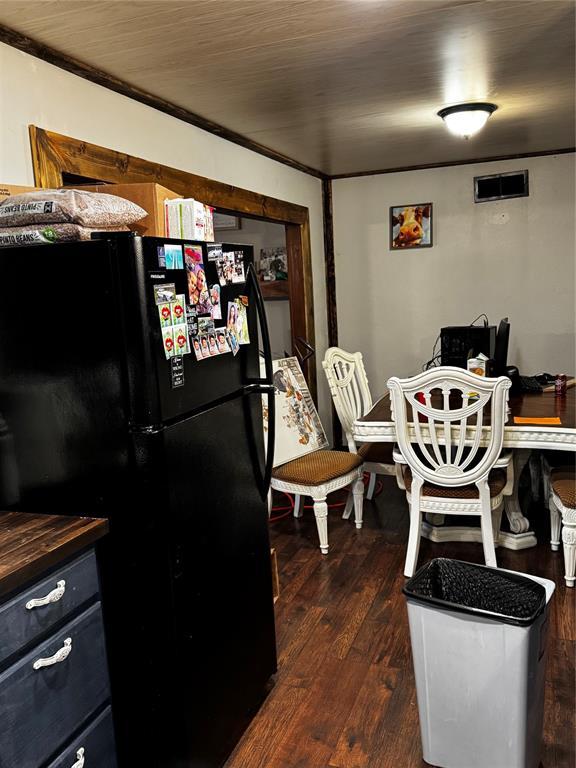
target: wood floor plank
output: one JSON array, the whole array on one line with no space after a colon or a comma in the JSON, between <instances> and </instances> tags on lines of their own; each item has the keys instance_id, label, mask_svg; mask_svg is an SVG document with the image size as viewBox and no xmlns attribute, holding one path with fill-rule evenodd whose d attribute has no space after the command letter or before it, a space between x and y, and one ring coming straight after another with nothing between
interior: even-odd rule
<instances>
[{"instance_id":1,"label":"wood floor plank","mask_svg":"<svg viewBox=\"0 0 576 768\"><path fill-rule=\"evenodd\" d=\"M280 592L282 599L282 605L288 604L305 584L308 580L313 581L314 574L321 568L322 564L313 551L307 551L305 559L291 560L283 567L281 567L280 575Z\"/></svg>"},{"instance_id":2,"label":"wood floor plank","mask_svg":"<svg viewBox=\"0 0 576 768\"><path fill-rule=\"evenodd\" d=\"M328 557L320 555L321 559L317 564L317 568L314 574L314 578L308 578L300 582L297 594L299 599L306 600L309 604L328 606L334 603L335 595L343 594L343 588L349 576L351 556L341 552ZM359 565L363 558L359 555L353 555ZM313 553L312 558L318 562L318 553ZM343 561L346 557L346 560L343 567Z\"/></svg>"},{"instance_id":3,"label":"wood floor plank","mask_svg":"<svg viewBox=\"0 0 576 768\"><path fill-rule=\"evenodd\" d=\"M346 719L362 687L369 664L331 657L326 659L315 675L308 696L296 718L290 723L269 764L269 768L280 768L291 763L294 753L294 744L298 744L299 759L302 765L318 765L327 766L338 741Z\"/></svg>"},{"instance_id":4,"label":"wood floor plank","mask_svg":"<svg viewBox=\"0 0 576 768\"><path fill-rule=\"evenodd\" d=\"M339 639L345 631L349 615L354 610L356 600L344 590L338 590L339 597L333 606L329 606L311 633L299 656L293 660L291 672L291 679L299 679L299 684L311 687L320 668L328 658L338 657L338 645Z\"/></svg>"},{"instance_id":5,"label":"wood floor plank","mask_svg":"<svg viewBox=\"0 0 576 768\"><path fill-rule=\"evenodd\" d=\"M263 768L271 765L272 756L276 751L287 730L293 722L297 720L303 704L310 694L309 690L301 687L284 684L281 689L274 689L245 733L242 740L226 764L226 768ZM292 755L296 758L298 752L294 751Z\"/></svg>"},{"instance_id":6,"label":"wood floor plank","mask_svg":"<svg viewBox=\"0 0 576 768\"><path fill-rule=\"evenodd\" d=\"M291 668L291 664L299 655L325 614L325 608L317 606L308 606L301 603L294 608L282 623L278 635L278 644L279 648L278 657L278 674L280 675Z\"/></svg>"},{"instance_id":7,"label":"wood floor plank","mask_svg":"<svg viewBox=\"0 0 576 768\"><path fill-rule=\"evenodd\" d=\"M549 642L545 704L544 731L542 761L544 768L574 768L575 763L574 754L575 729L574 716L576 709L576 676L575 672L576 642L550 637Z\"/></svg>"},{"instance_id":8,"label":"wood floor plank","mask_svg":"<svg viewBox=\"0 0 576 768\"><path fill-rule=\"evenodd\" d=\"M369 764L374 748L380 737L385 731L388 705L393 693L402 677L400 671L388 668L381 664L371 664L360 693L347 719L335 750L331 757L329 765L335 768L366 768Z\"/></svg>"},{"instance_id":9,"label":"wood floor plank","mask_svg":"<svg viewBox=\"0 0 576 768\"><path fill-rule=\"evenodd\" d=\"M379 591L379 576L372 574L371 576L367 576L366 580L360 589L356 590L352 593L352 604L342 628L332 646L332 653L340 659L346 658L353 643L356 638L375 599Z\"/></svg>"}]
</instances>

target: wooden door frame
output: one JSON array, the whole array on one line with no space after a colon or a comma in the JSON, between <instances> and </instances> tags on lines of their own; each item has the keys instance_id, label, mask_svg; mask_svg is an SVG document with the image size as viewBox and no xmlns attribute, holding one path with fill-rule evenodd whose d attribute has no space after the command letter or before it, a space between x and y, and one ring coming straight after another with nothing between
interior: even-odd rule
<instances>
[{"instance_id":1,"label":"wooden door frame","mask_svg":"<svg viewBox=\"0 0 576 768\"><path fill-rule=\"evenodd\" d=\"M312 281L312 267L308 208L194 174L49 131L30 124L29 128L35 184L42 188L58 188L64 186L63 173L72 174L109 183L135 183L152 182L157 183L183 196L192 197L227 213L285 224L290 298L290 313L292 340L302 337L315 349L314 312ZM303 363L303 371L312 395L317 400L316 359L315 355Z\"/></svg>"}]
</instances>

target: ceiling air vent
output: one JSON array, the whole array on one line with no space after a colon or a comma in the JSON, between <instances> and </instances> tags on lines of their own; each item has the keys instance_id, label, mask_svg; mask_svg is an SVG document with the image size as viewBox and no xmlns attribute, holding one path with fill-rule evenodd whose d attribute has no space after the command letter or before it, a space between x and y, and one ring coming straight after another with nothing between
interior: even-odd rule
<instances>
[{"instance_id":1,"label":"ceiling air vent","mask_svg":"<svg viewBox=\"0 0 576 768\"><path fill-rule=\"evenodd\" d=\"M475 202L482 202L499 200L503 199L527 196L529 195L528 174L528 170L485 176L474 177L474 198Z\"/></svg>"}]
</instances>

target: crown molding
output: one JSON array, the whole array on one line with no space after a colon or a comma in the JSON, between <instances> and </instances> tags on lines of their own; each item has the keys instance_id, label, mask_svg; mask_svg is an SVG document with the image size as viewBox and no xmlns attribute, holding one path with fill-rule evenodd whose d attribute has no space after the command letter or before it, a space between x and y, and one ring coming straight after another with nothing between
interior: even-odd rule
<instances>
[{"instance_id":1,"label":"crown molding","mask_svg":"<svg viewBox=\"0 0 576 768\"><path fill-rule=\"evenodd\" d=\"M464 160L395 167L383 169L361 171L339 174L333 174L329 178L334 180L406 172L413 171L465 165L514 160L526 158L573 153L576 151L576 146L556 149L503 155L477 158Z\"/></svg>"}]
</instances>

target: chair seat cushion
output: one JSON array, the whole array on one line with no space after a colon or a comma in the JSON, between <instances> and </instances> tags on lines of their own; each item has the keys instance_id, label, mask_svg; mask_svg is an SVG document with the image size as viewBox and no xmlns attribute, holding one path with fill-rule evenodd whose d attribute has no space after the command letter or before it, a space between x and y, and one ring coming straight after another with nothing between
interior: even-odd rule
<instances>
[{"instance_id":1,"label":"chair seat cushion","mask_svg":"<svg viewBox=\"0 0 576 768\"><path fill-rule=\"evenodd\" d=\"M425 482L422 488L422 495L455 499L476 499L480 497L476 485L472 484L454 487L445 487ZM488 482L491 498L500 494L506 485L507 475L504 470L494 470L489 474ZM410 491L412 483L412 473L409 467L405 467L403 470L404 483L407 491Z\"/></svg>"},{"instance_id":2,"label":"chair seat cushion","mask_svg":"<svg viewBox=\"0 0 576 768\"><path fill-rule=\"evenodd\" d=\"M286 463L274 469L272 473L273 478L283 482L301 485L315 486L327 483L352 471L363 463L363 458L356 454L341 451L319 450Z\"/></svg>"},{"instance_id":3,"label":"chair seat cushion","mask_svg":"<svg viewBox=\"0 0 576 768\"><path fill-rule=\"evenodd\" d=\"M360 455L365 462L370 462L394 465L393 454L394 443L364 443L358 447L358 455Z\"/></svg>"},{"instance_id":4,"label":"chair seat cushion","mask_svg":"<svg viewBox=\"0 0 576 768\"><path fill-rule=\"evenodd\" d=\"M565 507L576 508L576 476L573 470L568 467L553 469L550 480L553 491Z\"/></svg>"}]
</instances>

